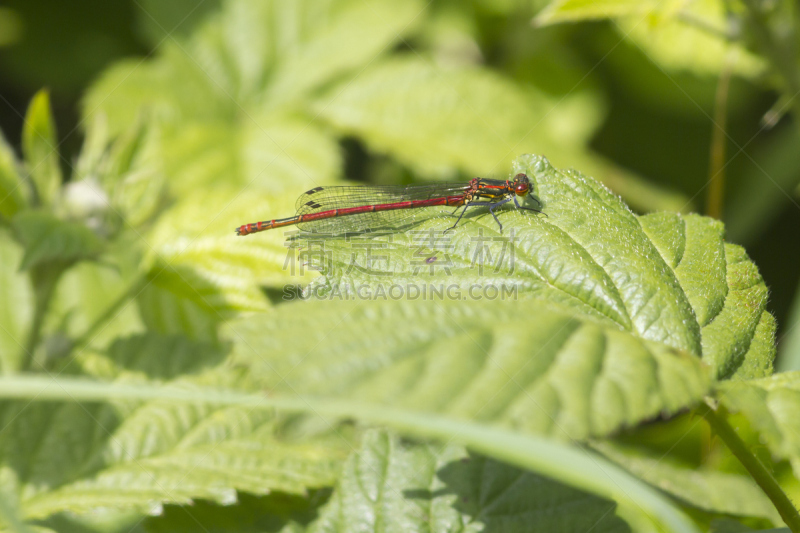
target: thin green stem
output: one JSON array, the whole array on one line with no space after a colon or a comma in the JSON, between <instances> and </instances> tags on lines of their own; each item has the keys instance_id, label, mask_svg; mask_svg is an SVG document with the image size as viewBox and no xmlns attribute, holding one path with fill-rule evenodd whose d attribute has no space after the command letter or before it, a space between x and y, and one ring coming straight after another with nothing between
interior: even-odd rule
<instances>
[{"instance_id":1,"label":"thin green stem","mask_svg":"<svg viewBox=\"0 0 800 533\"><path fill-rule=\"evenodd\" d=\"M727 103L732 67L732 63L729 56L720 75L715 98L715 118L713 123L710 159L710 182L706 205L706 215L722 220L724 200L726 129Z\"/></svg>"},{"instance_id":2,"label":"thin green stem","mask_svg":"<svg viewBox=\"0 0 800 533\"><path fill-rule=\"evenodd\" d=\"M64 269L59 265L45 265L32 268L30 275L35 294L34 313L33 318L26 342L20 360L20 371L26 371L30 370L34 360L34 355L41 338L42 329L47 311L58 281Z\"/></svg>"},{"instance_id":3,"label":"thin green stem","mask_svg":"<svg viewBox=\"0 0 800 533\"><path fill-rule=\"evenodd\" d=\"M800 514L771 473L757 457L751 453L744 441L737 434L724 417L717 413L715 409L707 403L700 403L699 412L706 420L714 431L722 440L742 464L756 482L771 500L786 524L793 533L800 533Z\"/></svg>"}]
</instances>

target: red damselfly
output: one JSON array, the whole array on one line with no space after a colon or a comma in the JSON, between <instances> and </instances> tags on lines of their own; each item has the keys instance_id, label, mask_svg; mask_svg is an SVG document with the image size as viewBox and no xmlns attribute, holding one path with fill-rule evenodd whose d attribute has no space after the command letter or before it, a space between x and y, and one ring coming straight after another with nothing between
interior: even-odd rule
<instances>
[{"instance_id":1,"label":"red damselfly","mask_svg":"<svg viewBox=\"0 0 800 533\"><path fill-rule=\"evenodd\" d=\"M475 178L465 183L444 183L425 185L399 186L339 186L317 187L302 194L296 202L296 215L292 217L246 224L235 229L239 236L296 224L303 231L338 234L401 226L417 219L426 208L443 207L454 207L463 210L451 229L456 227L468 208L482 206L488 208L502 231L502 225L494 212L496 208L513 201L516 208L541 213L539 209L521 206L517 198L528 196L531 191L531 180L521 172L511 180L498 180Z\"/></svg>"}]
</instances>

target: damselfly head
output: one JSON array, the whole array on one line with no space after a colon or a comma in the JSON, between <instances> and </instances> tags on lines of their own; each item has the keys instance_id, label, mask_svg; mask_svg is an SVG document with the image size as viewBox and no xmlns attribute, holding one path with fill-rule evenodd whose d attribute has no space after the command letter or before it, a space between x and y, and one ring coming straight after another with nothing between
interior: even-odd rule
<instances>
[{"instance_id":1,"label":"damselfly head","mask_svg":"<svg viewBox=\"0 0 800 533\"><path fill-rule=\"evenodd\" d=\"M525 173L518 173L514 178L513 182L514 192L519 196L525 196L530 192L531 186L530 180Z\"/></svg>"}]
</instances>

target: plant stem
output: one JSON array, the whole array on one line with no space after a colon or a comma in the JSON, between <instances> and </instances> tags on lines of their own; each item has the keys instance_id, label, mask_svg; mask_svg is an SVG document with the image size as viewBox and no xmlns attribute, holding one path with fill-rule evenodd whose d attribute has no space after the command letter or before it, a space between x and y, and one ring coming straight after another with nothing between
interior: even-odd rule
<instances>
[{"instance_id":1,"label":"plant stem","mask_svg":"<svg viewBox=\"0 0 800 533\"><path fill-rule=\"evenodd\" d=\"M20 366L20 371L29 371L33 363L35 351L40 341L42 328L47 311L59 278L64 269L59 265L44 265L32 268L30 275L35 295L34 314L27 340L23 349Z\"/></svg>"},{"instance_id":2,"label":"plant stem","mask_svg":"<svg viewBox=\"0 0 800 533\"><path fill-rule=\"evenodd\" d=\"M727 103L732 67L732 62L729 55L729 60L724 64L719 80L715 97L715 115L713 123L710 159L710 181L709 190L706 202L706 215L710 216L719 220L722 219L724 202L726 129Z\"/></svg>"},{"instance_id":3,"label":"plant stem","mask_svg":"<svg viewBox=\"0 0 800 533\"><path fill-rule=\"evenodd\" d=\"M700 405L698 411L706 420L714 431L723 441L742 464L773 503L786 524L793 533L800 533L800 515L789 498L769 471L759 459L751 453L744 441L737 434L724 417L719 414L709 403L705 402Z\"/></svg>"}]
</instances>

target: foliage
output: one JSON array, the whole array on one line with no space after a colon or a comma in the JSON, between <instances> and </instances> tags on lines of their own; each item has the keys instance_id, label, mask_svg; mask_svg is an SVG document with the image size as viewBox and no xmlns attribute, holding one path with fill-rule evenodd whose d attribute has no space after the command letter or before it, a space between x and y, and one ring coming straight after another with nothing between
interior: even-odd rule
<instances>
[{"instance_id":1,"label":"foliage","mask_svg":"<svg viewBox=\"0 0 800 533\"><path fill-rule=\"evenodd\" d=\"M21 157L0 137L0 492L0 519L7 530L223 530L317 532L365 530L506 531L687 531L782 527L797 531L800 518L789 502L800 474L797 373L774 374L776 324L764 280L743 247L727 241L723 222L683 211L688 199L617 166L589 147L606 114L600 92L579 82L564 90L480 62L481 19L515 11L507 4L364 1L284 2L228 0L193 15L175 38L164 25L181 24L172 8L155 6L141 33L161 44L153 58L116 62L89 87L83 100L84 148L74 162L62 158L48 91L34 96L21 131ZM666 72L760 80L792 96L797 65L786 61L788 30L775 31L781 7L707 0L685 3L556 0L540 11L530 32L559 32L556 24L601 19ZM497 216L472 209L452 232L453 217L443 210L424 211L408 228L324 238L273 231L242 240L232 235L235 225L293 211L294 198L306 188L343 182L355 151L367 162L357 177L376 183L410 183L477 175L530 176L539 213L504 207ZM692 429L673 430L690 412L704 415L724 441L701 445ZM772 200L761 198L756 211L770 209Z\"/></svg>"}]
</instances>

